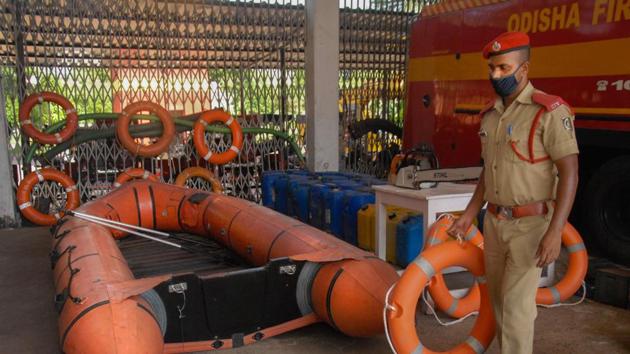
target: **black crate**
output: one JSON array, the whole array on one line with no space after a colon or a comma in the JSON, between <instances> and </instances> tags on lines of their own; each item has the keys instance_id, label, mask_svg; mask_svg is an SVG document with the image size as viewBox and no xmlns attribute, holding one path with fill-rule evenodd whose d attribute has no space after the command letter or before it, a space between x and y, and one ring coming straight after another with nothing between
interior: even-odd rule
<instances>
[{"instance_id":1,"label":"black crate","mask_svg":"<svg viewBox=\"0 0 630 354\"><path fill-rule=\"evenodd\" d=\"M622 308L630 308L630 270L610 267L600 269L596 272L595 285L595 301L596 301Z\"/></svg>"},{"instance_id":2,"label":"black crate","mask_svg":"<svg viewBox=\"0 0 630 354\"><path fill-rule=\"evenodd\" d=\"M603 268L618 268L614 263L609 260L604 258L596 257L589 255L588 262L588 266L587 273L584 280L585 282L586 293L586 297L590 299L594 299L595 295L596 283L596 276L599 270ZM579 289L576 293L576 295L581 296L582 294L582 289Z\"/></svg>"}]
</instances>

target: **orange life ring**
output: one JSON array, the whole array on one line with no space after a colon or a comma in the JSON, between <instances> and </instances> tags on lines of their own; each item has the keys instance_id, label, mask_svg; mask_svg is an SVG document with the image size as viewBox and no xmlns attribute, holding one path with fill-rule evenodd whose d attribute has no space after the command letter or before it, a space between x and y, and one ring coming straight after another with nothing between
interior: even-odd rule
<instances>
[{"instance_id":1,"label":"orange life ring","mask_svg":"<svg viewBox=\"0 0 630 354\"><path fill-rule=\"evenodd\" d=\"M167 150L175 135L175 125L168 111L159 105L151 102L144 101L133 103L125 107L118 119L116 123L116 135L121 144L130 152L135 156L150 157L154 157ZM129 131L129 126L132 116L140 111L148 111L154 113L160 120L163 126L163 131L162 135L157 142L149 145L137 144L134 140Z\"/></svg>"},{"instance_id":2,"label":"orange life ring","mask_svg":"<svg viewBox=\"0 0 630 354\"><path fill-rule=\"evenodd\" d=\"M38 225L47 226L53 225L63 216L64 212L55 213L54 215L44 214L33 207L31 200L31 193L35 185L46 180L54 181L62 185L65 189L67 195L65 209L72 210L78 207L80 203L79 193L76 184L69 176L54 168L45 168L29 173L20 183L16 195L19 208L24 217L30 221Z\"/></svg>"},{"instance_id":3,"label":"orange life ring","mask_svg":"<svg viewBox=\"0 0 630 354\"><path fill-rule=\"evenodd\" d=\"M135 179L149 179L150 181L159 182L159 176L152 174L148 171L141 168L130 168L125 170L118 175L113 185L115 189L119 187L124 183L130 180Z\"/></svg>"},{"instance_id":4,"label":"orange life ring","mask_svg":"<svg viewBox=\"0 0 630 354\"><path fill-rule=\"evenodd\" d=\"M243 137L242 130L237 120L226 112L220 109L215 109L208 111L204 111L194 125L193 132L193 140L196 150L204 160L214 164L226 164L237 156L241 151L243 143ZM215 153L211 152L205 141L205 130L206 126L214 122L222 122L230 128L232 136L232 146L224 152L220 153Z\"/></svg>"},{"instance_id":5,"label":"orange life ring","mask_svg":"<svg viewBox=\"0 0 630 354\"><path fill-rule=\"evenodd\" d=\"M495 323L486 285L483 252L480 248L468 242L460 244L456 242L445 242L422 252L406 269L402 276L393 289L391 299L387 305L387 324L394 348L397 353L436 353L423 346L418 337L415 325L416 306L424 288L430 280L434 276L446 267L455 266L461 266L473 273L479 286L481 302L479 313L471 332L467 339L452 349L447 353L483 353L489 346L495 334Z\"/></svg>"},{"instance_id":6,"label":"orange life ring","mask_svg":"<svg viewBox=\"0 0 630 354\"><path fill-rule=\"evenodd\" d=\"M569 262L567 271L562 279L552 287L539 288L536 297L536 303L540 305L550 305L559 303L574 295L582 284L588 269L588 256L587 251L582 239L576 229L571 224L566 223L562 233L562 245L566 247L569 254Z\"/></svg>"},{"instance_id":7,"label":"orange life ring","mask_svg":"<svg viewBox=\"0 0 630 354\"><path fill-rule=\"evenodd\" d=\"M51 92L41 92L32 94L25 98L20 106L19 113L19 118L22 130L26 135L32 138L37 142L41 144L56 144L61 143L69 139L76 131L78 127L78 116L74 107L71 102L61 95ZM44 102L52 102L59 105L65 110L66 116L66 123L64 128L59 132L50 134L44 133L36 128L30 118L30 113L34 106Z\"/></svg>"},{"instance_id":8,"label":"orange life ring","mask_svg":"<svg viewBox=\"0 0 630 354\"><path fill-rule=\"evenodd\" d=\"M174 184L178 186L185 186L186 181L190 178L197 177L202 178L211 183L212 187L212 191L216 193L221 193L223 190L221 183L214 175L212 172L205 168L195 166L187 168L180 173L177 177Z\"/></svg>"},{"instance_id":9,"label":"orange life ring","mask_svg":"<svg viewBox=\"0 0 630 354\"><path fill-rule=\"evenodd\" d=\"M559 303L568 299L579 289L585 277L588 266L588 255L582 239L577 231L571 224L567 223L563 229L562 238L562 243L569 253L569 263L567 271L562 279L553 286L538 289L535 302L540 305L550 305ZM451 296L440 275L437 275L429 286L430 293L439 309L454 317L461 317L478 309L479 300L474 301L474 286L466 297L458 301ZM443 218L436 222L428 232L427 247L439 242L430 240L433 235L443 238L447 237L446 231L451 224ZM475 228L469 232L465 238L476 244L483 249L483 237Z\"/></svg>"},{"instance_id":10,"label":"orange life ring","mask_svg":"<svg viewBox=\"0 0 630 354\"><path fill-rule=\"evenodd\" d=\"M434 301L437 308L455 318L460 318L465 316L472 312L477 311L479 307L480 297L479 287L476 283L472 286L467 294L463 297L458 299L451 295L443 277L441 273L437 273L428 286L431 297ZM425 249L431 248L437 245L448 241L450 237L447 232L453 223L454 219L449 216L441 218L434 223L428 231ZM483 249L483 236L475 225L471 225L463 239Z\"/></svg>"}]
</instances>

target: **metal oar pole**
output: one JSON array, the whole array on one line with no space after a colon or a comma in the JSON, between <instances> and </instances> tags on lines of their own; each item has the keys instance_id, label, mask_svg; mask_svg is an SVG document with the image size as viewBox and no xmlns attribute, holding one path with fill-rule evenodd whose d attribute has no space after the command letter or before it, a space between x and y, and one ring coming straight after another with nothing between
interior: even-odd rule
<instances>
[{"instance_id":1,"label":"metal oar pole","mask_svg":"<svg viewBox=\"0 0 630 354\"><path fill-rule=\"evenodd\" d=\"M72 211L72 215L79 217L88 218L104 222L108 224L120 226L130 229L134 229L148 233L152 233L156 235L167 237L171 237L172 235L168 233L163 232L156 230L146 228L130 224L119 222L112 220L95 216L93 215L83 213L74 211Z\"/></svg>"},{"instance_id":2,"label":"metal oar pole","mask_svg":"<svg viewBox=\"0 0 630 354\"><path fill-rule=\"evenodd\" d=\"M88 215L71 211L66 211L66 214L77 217L81 219L114 229L121 231L151 240L171 246L182 249L183 247L182 245L168 241L139 232L114 224L115 223L122 224L128 226L134 226L129 224L120 223L105 219L106 221L98 220L101 218L86 216L84 215Z\"/></svg>"}]
</instances>

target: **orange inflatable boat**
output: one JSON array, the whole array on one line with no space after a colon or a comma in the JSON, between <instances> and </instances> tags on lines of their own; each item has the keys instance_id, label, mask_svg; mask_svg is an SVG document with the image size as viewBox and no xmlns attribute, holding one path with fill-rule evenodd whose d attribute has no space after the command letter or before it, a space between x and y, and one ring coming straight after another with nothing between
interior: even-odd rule
<instances>
[{"instance_id":1,"label":"orange inflatable boat","mask_svg":"<svg viewBox=\"0 0 630 354\"><path fill-rule=\"evenodd\" d=\"M60 346L65 353L169 353L211 350L242 346L319 321L325 321L336 329L350 336L370 336L383 332L382 313L386 291L398 278L394 268L376 257L303 223L256 204L224 195L142 180L128 182L100 199L85 204L59 221L53 229L53 248L51 256L59 315ZM126 224L170 232L160 243L127 235L112 223ZM209 244L216 248L233 251L227 264L246 263L248 268L219 268L203 266L215 251ZM181 254L189 254L193 258L183 263ZM109 226L103 226L103 219L109 220Z\"/></svg>"}]
</instances>

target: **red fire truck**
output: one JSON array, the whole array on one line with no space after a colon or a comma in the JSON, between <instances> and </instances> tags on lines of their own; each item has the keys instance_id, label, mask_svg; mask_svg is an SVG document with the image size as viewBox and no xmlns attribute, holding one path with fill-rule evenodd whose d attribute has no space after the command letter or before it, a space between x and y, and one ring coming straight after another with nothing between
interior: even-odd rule
<instances>
[{"instance_id":1,"label":"red fire truck","mask_svg":"<svg viewBox=\"0 0 630 354\"><path fill-rule=\"evenodd\" d=\"M495 95L488 80L487 64L480 52L485 43L504 31L522 31L529 34L532 45L530 79L536 88L561 97L571 105L576 115L575 126L580 149L580 181L576 205L571 218L591 246L598 245L607 256L621 263L630 264L630 0L557 0L471 0L455 1L448 0L424 8L411 30L407 81L408 87L407 105L403 133L403 149L408 150L422 144L432 147L442 168L480 165L479 112Z\"/></svg>"}]
</instances>

